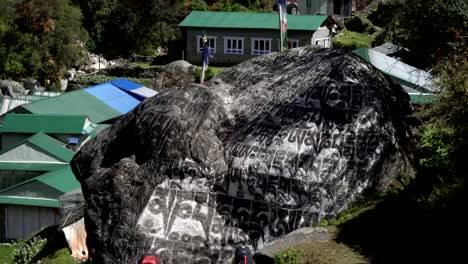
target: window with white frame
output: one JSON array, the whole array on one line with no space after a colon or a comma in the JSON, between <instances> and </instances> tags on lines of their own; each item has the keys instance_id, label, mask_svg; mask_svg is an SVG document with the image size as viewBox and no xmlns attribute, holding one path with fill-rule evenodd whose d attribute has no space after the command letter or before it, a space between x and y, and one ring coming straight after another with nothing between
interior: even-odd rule
<instances>
[{"instance_id":1,"label":"window with white frame","mask_svg":"<svg viewBox=\"0 0 468 264\"><path fill-rule=\"evenodd\" d=\"M320 46L327 47L327 48L331 47L331 43L330 38L323 38L321 39L316 39L314 44Z\"/></svg>"},{"instance_id":2,"label":"window with white frame","mask_svg":"<svg viewBox=\"0 0 468 264\"><path fill-rule=\"evenodd\" d=\"M218 37L212 36L207 36L207 43L210 49L210 53L212 54L216 53L216 38ZM197 36L197 49L198 53L202 53L203 45L203 36Z\"/></svg>"},{"instance_id":3,"label":"window with white frame","mask_svg":"<svg viewBox=\"0 0 468 264\"><path fill-rule=\"evenodd\" d=\"M224 37L224 53L227 54L243 54L244 52L244 38Z\"/></svg>"},{"instance_id":4,"label":"window with white frame","mask_svg":"<svg viewBox=\"0 0 468 264\"><path fill-rule=\"evenodd\" d=\"M299 40L295 39L288 39L288 49L296 48L299 47Z\"/></svg>"},{"instance_id":5,"label":"window with white frame","mask_svg":"<svg viewBox=\"0 0 468 264\"><path fill-rule=\"evenodd\" d=\"M252 38L252 46L251 44L252 55L258 55L267 54L271 52L271 40L273 39L268 39Z\"/></svg>"}]
</instances>

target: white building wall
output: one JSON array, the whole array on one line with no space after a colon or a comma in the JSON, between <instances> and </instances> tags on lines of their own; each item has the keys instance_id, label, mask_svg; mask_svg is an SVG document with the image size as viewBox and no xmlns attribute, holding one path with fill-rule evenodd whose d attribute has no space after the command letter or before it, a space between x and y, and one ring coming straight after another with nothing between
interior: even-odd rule
<instances>
[{"instance_id":1,"label":"white building wall","mask_svg":"<svg viewBox=\"0 0 468 264\"><path fill-rule=\"evenodd\" d=\"M325 27L321 27L316 31L315 31L312 37L311 42L312 45L317 45L325 47L330 48L332 44L332 37L331 37L329 29Z\"/></svg>"}]
</instances>

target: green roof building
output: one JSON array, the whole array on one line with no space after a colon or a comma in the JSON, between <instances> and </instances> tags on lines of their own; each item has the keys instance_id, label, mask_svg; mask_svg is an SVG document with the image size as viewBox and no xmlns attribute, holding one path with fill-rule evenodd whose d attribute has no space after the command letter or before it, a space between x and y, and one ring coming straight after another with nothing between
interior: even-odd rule
<instances>
[{"instance_id":1,"label":"green roof building","mask_svg":"<svg viewBox=\"0 0 468 264\"><path fill-rule=\"evenodd\" d=\"M0 240L23 239L27 237L33 232L38 230L43 227L58 224L59 222L59 197L68 192L80 187L79 183L76 179L68 164L60 169L49 172L0 191L0 204L3 210L0 214Z\"/></svg>"},{"instance_id":2,"label":"green roof building","mask_svg":"<svg viewBox=\"0 0 468 264\"><path fill-rule=\"evenodd\" d=\"M353 51L353 52L368 62L388 76L396 83L401 85L409 95L412 103L419 105L431 103L439 99L436 93L440 92L440 88L434 84L434 77L427 72L414 67L373 49L365 48L359 48Z\"/></svg>"},{"instance_id":3,"label":"green roof building","mask_svg":"<svg viewBox=\"0 0 468 264\"><path fill-rule=\"evenodd\" d=\"M42 97L52 95L47 92L36 95L24 95L18 97L21 102L8 101L3 100L2 109L9 112L1 117L0 136L2 136L0 154L0 242L12 239L23 239L38 229L59 223L59 197L72 190L79 189L80 185L72 173L69 163L80 146L98 135L99 132L107 128L121 116L132 110L144 99L155 95L158 93L138 84L124 79L120 79L98 85L63 94L52 94L56 97Z\"/></svg>"},{"instance_id":4,"label":"green roof building","mask_svg":"<svg viewBox=\"0 0 468 264\"><path fill-rule=\"evenodd\" d=\"M104 103L95 96L84 89L73 91L59 96L53 97L43 100L37 101L24 105L20 106L17 112L37 114L52 114L75 115L86 115L93 123L99 123L122 115L122 113L108 105Z\"/></svg>"},{"instance_id":5,"label":"green roof building","mask_svg":"<svg viewBox=\"0 0 468 264\"><path fill-rule=\"evenodd\" d=\"M77 150L90 135L92 131L97 125L93 124L86 116L82 115L45 114L16 114L12 113L5 115L3 123L0 128L1 138L1 146L0 150L8 149L19 142L37 133L44 133L68 145L72 149Z\"/></svg>"},{"instance_id":6,"label":"green roof building","mask_svg":"<svg viewBox=\"0 0 468 264\"><path fill-rule=\"evenodd\" d=\"M71 115L49 114L6 114L3 125L0 129L0 133L35 133L42 132L48 134L82 134L86 133L85 129L91 124L90 120L84 115Z\"/></svg>"},{"instance_id":7,"label":"green roof building","mask_svg":"<svg viewBox=\"0 0 468 264\"><path fill-rule=\"evenodd\" d=\"M256 56L269 53L274 52L279 50L279 19L277 13L231 12L192 11L179 25L182 28L186 43L185 52L187 61L197 64L201 63L202 38L206 33L207 39L207 43L212 54L212 58L210 58L210 64L227 65L232 65ZM288 15L288 44L290 48L313 44L317 44L328 47L331 45L330 30L334 23L328 16L320 15ZM314 38L314 33L321 28L320 38ZM326 34L322 33L326 30Z\"/></svg>"},{"instance_id":8,"label":"green roof building","mask_svg":"<svg viewBox=\"0 0 468 264\"><path fill-rule=\"evenodd\" d=\"M68 165L74 154L74 152L66 147L63 143L43 133L38 133L21 141L7 149L0 152L0 190L11 186L39 175L43 173L63 168L63 167Z\"/></svg>"}]
</instances>

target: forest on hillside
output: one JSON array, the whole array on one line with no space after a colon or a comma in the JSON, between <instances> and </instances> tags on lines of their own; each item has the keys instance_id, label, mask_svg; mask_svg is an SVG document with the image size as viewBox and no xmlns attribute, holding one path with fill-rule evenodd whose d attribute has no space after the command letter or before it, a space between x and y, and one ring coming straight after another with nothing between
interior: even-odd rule
<instances>
[{"instance_id":1,"label":"forest on hillside","mask_svg":"<svg viewBox=\"0 0 468 264\"><path fill-rule=\"evenodd\" d=\"M0 0L0 77L12 79L23 77L33 77L41 80L49 79L53 82L61 78L67 69L81 64L85 57L87 51L102 55L107 59L125 58L133 54L146 55L154 55L159 48L165 48L171 54L180 54L181 44L181 32L177 25L192 10L230 11L243 12L272 12L276 0L152 0L148 1L128 0L119 1L113 0ZM460 0L445 1L441 0L420 1L416 0L390 0L378 17L377 25L385 30L385 39L410 50L405 59L415 66L428 69L433 67L450 53L456 53L466 39L468 10L466 1ZM356 0L356 6L367 4L370 0Z\"/></svg>"},{"instance_id":2,"label":"forest on hillside","mask_svg":"<svg viewBox=\"0 0 468 264\"><path fill-rule=\"evenodd\" d=\"M255 11L259 12L272 11L273 0L245 0L241 1L219 0L169 0L155 0L147 1L127 0L123 1L107 0L0 0L0 77L14 79L20 77L35 77L42 80L47 78L53 82L62 76L68 68L80 65L85 57L87 51L102 55L107 59L124 58L132 54L149 55L154 55L158 48L178 47L177 42L181 38L181 33L177 25L192 10L235 11ZM174 52L173 48L168 52Z\"/></svg>"}]
</instances>

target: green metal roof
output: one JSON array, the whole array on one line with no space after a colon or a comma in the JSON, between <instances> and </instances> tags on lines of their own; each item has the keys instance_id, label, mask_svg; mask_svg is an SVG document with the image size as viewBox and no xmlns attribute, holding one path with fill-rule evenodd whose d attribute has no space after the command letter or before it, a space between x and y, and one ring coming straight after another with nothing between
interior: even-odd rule
<instances>
[{"instance_id":1,"label":"green metal roof","mask_svg":"<svg viewBox=\"0 0 468 264\"><path fill-rule=\"evenodd\" d=\"M410 99L410 101L414 104L428 104L436 102L439 98L439 96L435 94L425 93L409 93Z\"/></svg>"},{"instance_id":2,"label":"green metal roof","mask_svg":"<svg viewBox=\"0 0 468 264\"><path fill-rule=\"evenodd\" d=\"M91 131L90 135L93 139L94 138L102 131L107 128L111 126L112 125L106 124L99 124Z\"/></svg>"},{"instance_id":3,"label":"green metal roof","mask_svg":"<svg viewBox=\"0 0 468 264\"><path fill-rule=\"evenodd\" d=\"M90 93L87 92L83 89L81 89L63 94L63 95L52 97L42 100L33 102L29 104L20 106L22 108L33 114L55 114L60 113L66 115L82 115L86 114L92 122L99 123L116 117L122 115L121 113L107 105Z\"/></svg>"},{"instance_id":4,"label":"green metal roof","mask_svg":"<svg viewBox=\"0 0 468 264\"><path fill-rule=\"evenodd\" d=\"M65 145L61 142L41 132L39 132L32 136L21 141L17 144L8 149L1 151L0 155L5 153L17 147L18 146L28 142L52 155L64 161L64 162L68 162L72 159L74 155L73 151L65 147ZM51 167L56 168L56 165L60 165L62 164L49 164L47 163L34 165L34 163L24 163L26 164L19 163L13 163L13 166L17 164L18 168L28 168L33 167L42 168L47 168ZM4 163L0 162L0 169L8 169L4 166L12 166L12 165L6 165L9 163ZM41 169L39 170L45 170Z\"/></svg>"},{"instance_id":5,"label":"green metal roof","mask_svg":"<svg viewBox=\"0 0 468 264\"><path fill-rule=\"evenodd\" d=\"M46 99L50 97L51 96L36 95L32 95L28 94L28 95L19 94L18 96L17 94L15 99L23 100L34 101L36 101Z\"/></svg>"},{"instance_id":6,"label":"green metal roof","mask_svg":"<svg viewBox=\"0 0 468 264\"><path fill-rule=\"evenodd\" d=\"M35 198L29 197L4 196L3 196L0 196L0 204L9 204L22 205L33 206L50 207L57 208L59 207L59 203L58 199Z\"/></svg>"},{"instance_id":7,"label":"green metal roof","mask_svg":"<svg viewBox=\"0 0 468 264\"><path fill-rule=\"evenodd\" d=\"M68 165L60 169L50 172L44 174L23 182L16 185L3 190L0 193L0 204L8 204L27 205L34 206L55 207L59 206L58 200L59 196L55 199L39 197L16 196L11 194L15 189L19 189L33 182L34 181L38 181L51 187L61 192L60 196L61 195L68 192L76 189L80 187L80 183L76 179L69 165ZM7 192L10 194L4 196L1 194Z\"/></svg>"},{"instance_id":8,"label":"green metal roof","mask_svg":"<svg viewBox=\"0 0 468 264\"><path fill-rule=\"evenodd\" d=\"M65 145L61 142L43 133L40 132L25 140L39 147L53 155L67 162L69 162L73 157L75 153L71 150L65 147Z\"/></svg>"},{"instance_id":9,"label":"green metal roof","mask_svg":"<svg viewBox=\"0 0 468 264\"><path fill-rule=\"evenodd\" d=\"M402 62L372 49L366 48L357 48L353 52L387 75L391 77L400 84L407 86L420 91L432 93L434 92L438 92L441 90L433 83L433 77L429 73Z\"/></svg>"},{"instance_id":10,"label":"green metal roof","mask_svg":"<svg viewBox=\"0 0 468 264\"><path fill-rule=\"evenodd\" d=\"M247 28L254 29L279 29L279 21L278 14L274 13L232 12L221 12L199 11L192 11L178 26L185 27L218 28L239 28L243 29ZM319 15L292 15L287 16L288 24L288 30L302 30L313 31L319 28L327 18L327 16Z\"/></svg>"},{"instance_id":11,"label":"green metal roof","mask_svg":"<svg viewBox=\"0 0 468 264\"><path fill-rule=\"evenodd\" d=\"M3 123L3 125L0 129L0 132L32 133L42 132L46 133L63 134L82 134L86 123L87 117L83 115L69 115L47 114L7 114Z\"/></svg>"},{"instance_id":12,"label":"green metal roof","mask_svg":"<svg viewBox=\"0 0 468 264\"><path fill-rule=\"evenodd\" d=\"M72 171L70 166L66 166L66 167L44 174L35 178L34 179L39 181L52 187L64 193L65 193L80 187L80 184L75 177Z\"/></svg>"},{"instance_id":13,"label":"green metal roof","mask_svg":"<svg viewBox=\"0 0 468 264\"><path fill-rule=\"evenodd\" d=\"M50 163L32 163L4 162L0 162L0 170L15 170L36 171L51 171L62 168L68 164Z\"/></svg>"}]
</instances>

